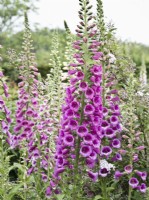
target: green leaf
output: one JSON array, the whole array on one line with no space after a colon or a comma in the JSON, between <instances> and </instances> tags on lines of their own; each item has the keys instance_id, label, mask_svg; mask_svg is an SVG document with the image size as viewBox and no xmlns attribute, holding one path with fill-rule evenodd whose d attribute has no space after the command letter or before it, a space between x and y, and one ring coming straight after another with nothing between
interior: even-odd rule
<instances>
[{"instance_id":1,"label":"green leaf","mask_svg":"<svg viewBox=\"0 0 149 200\"><path fill-rule=\"evenodd\" d=\"M14 165L9 168L9 172L10 171L13 169L17 168L21 171L24 172L24 169L22 165L18 163L14 163Z\"/></svg>"},{"instance_id":2,"label":"green leaf","mask_svg":"<svg viewBox=\"0 0 149 200\"><path fill-rule=\"evenodd\" d=\"M96 200L103 199L101 195L96 195L94 199L92 200Z\"/></svg>"},{"instance_id":3,"label":"green leaf","mask_svg":"<svg viewBox=\"0 0 149 200\"><path fill-rule=\"evenodd\" d=\"M59 200L63 200L63 199L65 195L63 194L59 194L58 196L57 194L57 199Z\"/></svg>"},{"instance_id":4,"label":"green leaf","mask_svg":"<svg viewBox=\"0 0 149 200\"><path fill-rule=\"evenodd\" d=\"M23 183L21 183L13 187L13 189L9 191L9 195L8 196L10 200L16 193L17 195L18 190L21 188L23 188L21 187L25 184Z\"/></svg>"},{"instance_id":5,"label":"green leaf","mask_svg":"<svg viewBox=\"0 0 149 200\"><path fill-rule=\"evenodd\" d=\"M6 118L6 114L5 113L1 111L0 114L0 120L4 120Z\"/></svg>"}]
</instances>

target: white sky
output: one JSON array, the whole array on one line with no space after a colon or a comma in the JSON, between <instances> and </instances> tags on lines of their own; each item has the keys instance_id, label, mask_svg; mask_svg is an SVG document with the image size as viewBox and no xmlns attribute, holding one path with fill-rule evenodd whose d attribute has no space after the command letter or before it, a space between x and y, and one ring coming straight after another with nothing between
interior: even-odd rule
<instances>
[{"instance_id":1,"label":"white sky","mask_svg":"<svg viewBox=\"0 0 149 200\"><path fill-rule=\"evenodd\" d=\"M112 21L117 29L117 37L126 40L134 41L143 43L149 45L149 0L103 0L104 10L106 18L106 21ZM79 4L79 0L39 0L36 7L39 7L38 14L30 13L29 17L30 23L39 23L39 25L43 27L56 28L58 27L63 28L63 21L66 20L73 33L79 20L78 16ZM94 11L95 13L96 0L90 0L94 7Z\"/></svg>"}]
</instances>

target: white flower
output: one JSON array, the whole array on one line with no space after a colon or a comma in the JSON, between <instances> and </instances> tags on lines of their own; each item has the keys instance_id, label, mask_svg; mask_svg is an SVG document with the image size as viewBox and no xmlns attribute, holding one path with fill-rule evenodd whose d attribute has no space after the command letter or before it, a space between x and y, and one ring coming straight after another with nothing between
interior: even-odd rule
<instances>
[{"instance_id":1,"label":"white flower","mask_svg":"<svg viewBox=\"0 0 149 200\"><path fill-rule=\"evenodd\" d=\"M112 63L110 64L115 63L116 59L116 58L113 54L109 53L108 56L110 57L109 62Z\"/></svg>"},{"instance_id":2,"label":"white flower","mask_svg":"<svg viewBox=\"0 0 149 200\"><path fill-rule=\"evenodd\" d=\"M144 96L143 92L139 91L138 90L137 95L142 97L143 96Z\"/></svg>"},{"instance_id":3,"label":"white flower","mask_svg":"<svg viewBox=\"0 0 149 200\"><path fill-rule=\"evenodd\" d=\"M115 170L115 166L113 164L109 163L104 159L102 160L100 160L100 169L106 168L108 172L109 171L112 169Z\"/></svg>"}]
</instances>

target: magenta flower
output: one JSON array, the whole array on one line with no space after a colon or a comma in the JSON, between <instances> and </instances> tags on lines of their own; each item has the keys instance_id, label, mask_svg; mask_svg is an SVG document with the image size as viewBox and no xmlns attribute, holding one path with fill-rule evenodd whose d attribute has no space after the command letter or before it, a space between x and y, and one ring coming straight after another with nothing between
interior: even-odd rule
<instances>
[{"instance_id":1,"label":"magenta flower","mask_svg":"<svg viewBox=\"0 0 149 200\"><path fill-rule=\"evenodd\" d=\"M139 184L139 182L137 178L133 177L129 180L129 184L132 188L136 188Z\"/></svg>"},{"instance_id":2,"label":"magenta flower","mask_svg":"<svg viewBox=\"0 0 149 200\"><path fill-rule=\"evenodd\" d=\"M123 174L123 173L117 170L116 172L115 170L114 178L115 180L119 180L120 178Z\"/></svg>"},{"instance_id":3,"label":"magenta flower","mask_svg":"<svg viewBox=\"0 0 149 200\"><path fill-rule=\"evenodd\" d=\"M112 153L112 149L108 146L103 146L105 147L102 147L101 151L101 155L108 156Z\"/></svg>"},{"instance_id":4,"label":"magenta flower","mask_svg":"<svg viewBox=\"0 0 149 200\"><path fill-rule=\"evenodd\" d=\"M121 147L121 143L119 139L113 139L112 143L112 147L115 148L120 148Z\"/></svg>"},{"instance_id":5,"label":"magenta flower","mask_svg":"<svg viewBox=\"0 0 149 200\"><path fill-rule=\"evenodd\" d=\"M93 65L93 66L90 71L95 75L101 75L102 73L102 66L100 65Z\"/></svg>"},{"instance_id":6,"label":"magenta flower","mask_svg":"<svg viewBox=\"0 0 149 200\"><path fill-rule=\"evenodd\" d=\"M87 99L92 99L94 96L94 90L92 88L88 88L85 92L85 95Z\"/></svg>"},{"instance_id":7,"label":"magenta flower","mask_svg":"<svg viewBox=\"0 0 149 200\"><path fill-rule=\"evenodd\" d=\"M108 128L105 130L105 136L108 138L113 138L115 135L115 131L112 130L114 129ZM103 125L103 124L102 123L102 125Z\"/></svg>"},{"instance_id":8,"label":"magenta flower","mask_svg":"<svg viewBox=\"0 0 149 200\"><path fill-rule=\"evenodd\" d=\"M81 137L85 136L88 132L88 128L87 130L86 126L82 125L80 126L79 126L77 130L77 134Z\"/></svg>"},{"instance_id":9,"label":"magenta flower","mask_svg":"<svg viewBox=\"0 0 149 200\"><path fill-rule=\"evenodd\" d=\"M46 190L46 194L45 194L47 199L50 199L52 195L52 191L50 186L48 186Z\"/></svg>"},{"instance_id":10,"label":"magenta flower","mask_svg":"<svg viewBox=\"0 0 149 200\"><path fill-rule=\"evenodd\" d=\"M90 115L94 113L95 109L92 104L87 104L84 109L84 113L87 115Z\"/></svg>"},{"instance_id":11,"label":"magenta flower","mask_svg":"<svg viewBox=\"0 0 149 200\"><path fill-rule=\"evenodd\" d=\"M84 73L82 71L78 71L76 76L78 80L80 80L84 79Z\"/></svg>"},{"instance_id":12,"label":"magenta flower","mask_svg":"<svg viewBox=\"0 0 149 200\"><path fill-rule=\"evenodd\" d=\"M102 129L105 130L108 128L109 128L109 123L105 120L103 120L101 124Z\"/></svg>"},{"instance_id":13,"label":"magenta flower","mask_svg":"<svg viewBox=\"0 0 149 200\"><path fill-rule=\"evenodd\" d=\"M73 146L74 144L74 137L72 135L68 134L69 135L66 135L63 139L65 145L69 146Z\"/></svg>"},{"instance_id":14,"label":"magenta flower","mask_svg":"<svg viewBox=\"0 0 149 200\"><path fill-rule=\"evenodd\" d=\"M145 181L146 181L147 176L147 172L143 171L145 172L137 171L136 174L141 177L142 180Z\"/></svg>"},{"instance_id":15,"label":"magenta flower","mask_svg":"<svg viewBox=\"0 0 149 200\"><path fill-rule=\"evenodd\" d=\"M81 91L86 91L88 88L88 84L85 82L81 82L79 85L79 87Z\"/></svg>"},{"instance_id":16,"label":"magenta flower","mask_svg":"<svg viewBox=\"0 0 149 200\"><path fill-rule=\"evenodd\" d=\"M101 105L102 103L102 98L98 96L95 96L93 99L93 103L95 107Z\"/></svg>"},{"instance_id":17,"label":"magenta flower","mask_svg":"<svg viewBox=\"0 0 149 200\"><path fill-rule=\"evenodd\" d=\"M83 145L82 146L80 150L80 154L84 157L89 157L92 152L92 150L91 146Z\"/></svg>"},{"instance_id":18,"label":"magenta flower","mask_svg":"<svg viewBox=\"0 0 149 200\"><path fill-rule=\"evenodd\" d=\"M92 145L93 136L92 135L88 133L89 134L86 134L83 139L83 140L85 144L89 144Z\"/></svg>"},{"instance_id":19,"label":"magenta flower","mask_svg":"<svg viewBox=\"0 0 149 200\"><path fill-rule=\"evenodd\" d=\"M127 165L127 167L126 165L124 169L127 174L130 174L132 172L133 168L131 165Z\"/></svg>"},{"instance_id":20,"label":"magenta flower","mask_svg":"<svg viewBox=\"0 0 149 200\"><path fill-rule=\"evenodd\" d=\"M102 177L106 177L107 176L109 172L106 168L103 168L99 170L99 175Z\"/></svg>"},{"instance_id":21,"label":"magenta flower","mask_svg":"<svg viewBox=\"0 0 149 200\"><path fill-rule=\"evenodd\" d=\"M73 101L70 103L70 107L73 111L77 112L78 111L80 106L79 102L74 100L75 101Z\"/></svg>"},{"instance_id":22,"label":"magenta flower","mask_svg":"<svg viewBox=\"0 0 149 200\"><path fill-rule=\"evenodd\" d=\"M119 119L118 121L118 117L113 115L114 116L111 116L110 120L111 124L115 126L117 123L118 125Z\"/></svg>"},{"instance_id":23,"label":"magenta flower","mask_svg":"<svg viewBox=\"0 0 149 200\"><path fill-rule=\"evenodd\" d=\"M78 125L78 122L76 120L70 119L69 124L70 129L73 130L77 129Z\"/></svg>"},{"instance_id":24,"label":"magenta flower","mask_svg":"<svg viewBox=\"0 0 149 200\"><path fill-rule=\"evenodd\" d=\"M142 193L146 193L147 187L145 183L142 183L139 188L139 191Z\"/></svg>"},{"instance_id":25,"label":"magenta flower","mask_svg":"<svg viewBox=\"0 0 149 200\"><path fill-rule=\"evenodd\" d=\"M98 173L96 171L95 173L91 171L88 171L88 176L93 180L91 181L96 182L98 178Z\"/></svg>"},{"instance_id":26,"label":"magenta flower","mask_svg":"<svg viewBox=\"0 0 149 200\"><path fill-rule=\"evenodd\" d=\"M2 70L1 72L0 70L0 76L1 78L4 77Z\"/></svg>"}]
</instances>

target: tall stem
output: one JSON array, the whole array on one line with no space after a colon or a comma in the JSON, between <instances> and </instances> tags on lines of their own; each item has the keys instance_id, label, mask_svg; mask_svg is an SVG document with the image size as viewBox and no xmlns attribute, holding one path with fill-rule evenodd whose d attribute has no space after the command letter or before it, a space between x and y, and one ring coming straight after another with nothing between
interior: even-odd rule
<instances>
[{"instance_id":1,"label":"tall stem","mask_svg":"<svg viewBox=\"0 0 149 200\"><path fill-rule=\"evenodd\" d=\"M86 60L87 60L89 55L88 44L88 34L87 27L88 23L87 18L87 7L86 9L87 5L86 0L83 1L84 5L83 4L84 11L84 15L83 15L85 27L84 25L84 36L87 40L87 43L84 43L83 47L84 55L84 64L85 62L83 70L85 77L85 82L87 78L87 64ZM74 168L74 184L73 199L76 199L76 187L78 180L77 182L78 176L79 159L79 157L81 138L78 136L76 143L76 158ZM84 113L85 99L85 95L86 94L82 93L81 100L81 115L79 124L81 125L84 119Z\"/></svg>"}]
</instances>

